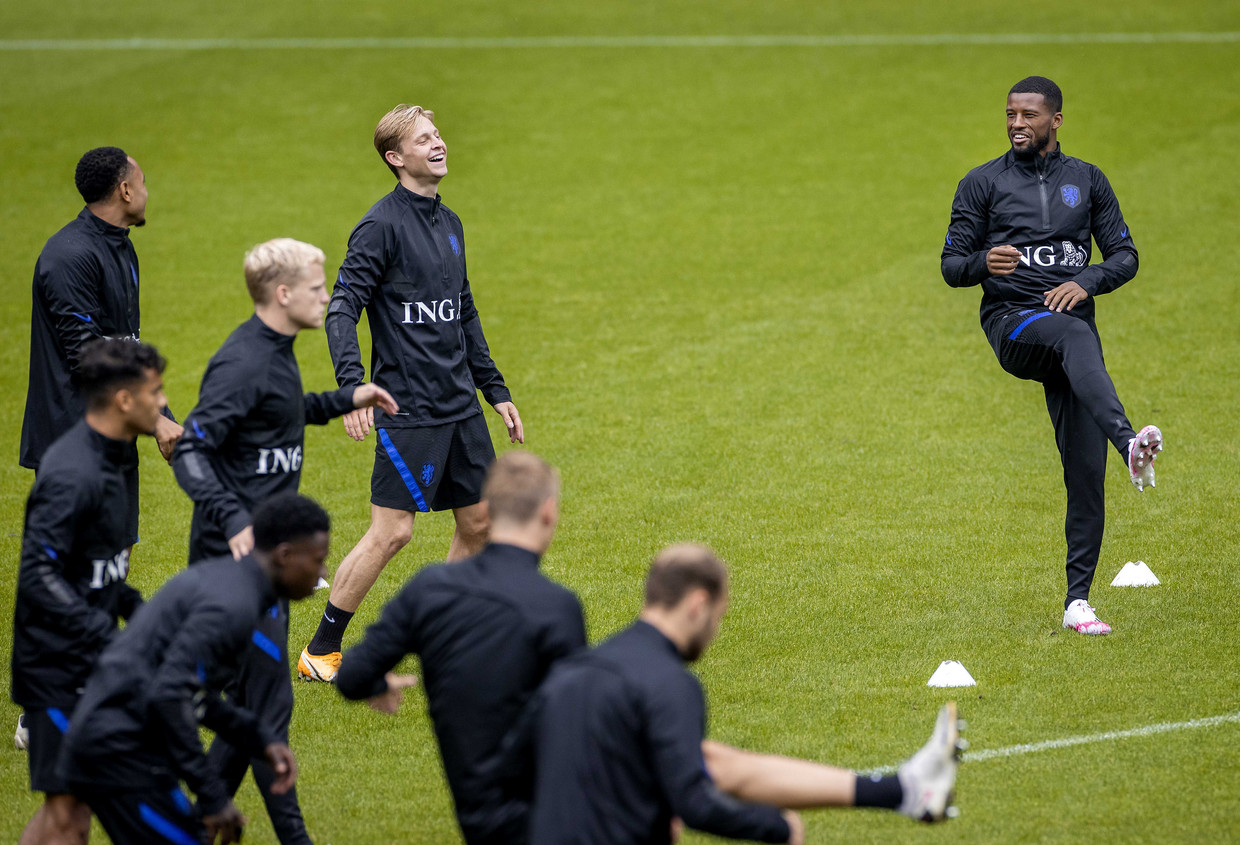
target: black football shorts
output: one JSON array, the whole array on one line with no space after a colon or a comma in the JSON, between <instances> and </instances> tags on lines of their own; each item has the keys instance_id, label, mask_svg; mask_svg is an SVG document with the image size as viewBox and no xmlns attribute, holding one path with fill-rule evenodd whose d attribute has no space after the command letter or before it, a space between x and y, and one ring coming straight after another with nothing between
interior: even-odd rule
<instances>
[{"instance_id":1,"label":"black football shorts","mask_svg":"<svg viewBox=\"0 0 1240 845\"><path fill-rule=\"evenodd\" d=\"M114 845L149 845L156 843L179 845L202 845L207 842L207 832L201 821L198 810L180 788L172 786L139 791L113 791L79 790L77 796L88 804Z\"/></svg>"},{"instance_id":2,"label":"black football shorts","mask_svg":"<svg viewBox=\"0 0 1240 845\"><path fill-rule=\"evenodd\" d=\"M22 721L29 733L28 751L31 791L44 793L48 795L65 794L70 791L64 778L57 774L56 765L63 739L69 728L68 717L73 707L25 710Z\"/></svg>"},{"instance_id":3,"label":"black football shorts","mask_svg":"<svg viewBox=\"0 0 1240 845\"><path fill-rule=\"evenodd\" d=\"M416 512L438 511L473 505L481 501L484 481L495 455L484 417L479 413L458 421L441 425L411 428L377 428L376 456L371 483L371 504L392 509Z\"/></svg>"}]
</instances>

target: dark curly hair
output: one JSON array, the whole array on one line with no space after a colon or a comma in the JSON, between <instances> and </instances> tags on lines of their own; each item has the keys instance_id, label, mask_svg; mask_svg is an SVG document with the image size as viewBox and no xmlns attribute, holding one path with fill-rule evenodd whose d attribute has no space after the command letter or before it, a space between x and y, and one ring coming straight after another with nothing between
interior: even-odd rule
<instances>
[{"instance_id":1,"label":"dark curly hair","mask_svg":"<svg viewBox=\"0 0 1240 845\"><path fill-rule=\"evenodd\" d=\"M147 369L162 373L167 362L153 346L126 339L112 338L100 338L90 342L83 348L79 365L78 382L88 407L96 409L106 406L118 389L144 380Z\"/></svg>"},{"instance_id":2,"label":"dark curly hair","mask_svg":"<svg viewBox=\"0 0 1240 845\"><path fill-rule=\"evenodd\" d=\"M310 537L317 533L330 531L330 517L320 505L310 498L287 491L266 499L253 511L252 522L255 548L269 553L282 543Z\"/></svg>"},{"instance_id":3,"label":"dark curly hair","mask_svg":"<svg viewBox=\"0 0 1240 845\"><path fill-rule=\"evenodd\" d=\"M78 162L75 173L75 185L87 204L91 204L107 198L128 174L130 167L127 154L119 147L99 147L86 152Z\"/></svg>"},{"instance_id":4,"label":"dark curly hair","mask_svg":"<svg viewBox=\"0 0 1240 845\"><path fill-rule=\"evenodd\" d=\"M1061 90L1058 85L1048 78L1040 76L1030 76L1020 81L1010 89L1009 94L1028 93L1039 94L1043 96L1047 106L1052 114L1061 112L1063 100Z\"/></svg>"}]
</instances>

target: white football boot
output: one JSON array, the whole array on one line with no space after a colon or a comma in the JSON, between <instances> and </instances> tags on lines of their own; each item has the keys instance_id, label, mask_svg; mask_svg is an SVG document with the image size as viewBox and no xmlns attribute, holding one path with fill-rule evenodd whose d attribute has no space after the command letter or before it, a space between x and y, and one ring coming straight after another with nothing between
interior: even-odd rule
<instances>
[{"instance_id":1,"label":"white football boot","mask_svg":"<svg viewBox=\"0 0 1240 845\"><path fill-rule=\"evenodd\" d=\"M1094 608L1081 598L1070 603L1068 607L1064 612L1063 623L1063 628L1070 628L1081 634L1090 635L1105 635L1112 632L1111 626L1099 619L1096 615Z\"/></svg>"},{"instance_id":2,"label":"white football boot","mask_svg":"<svg viewBox=\"0 0 1240 845\"><path fill-rule=\"evenodd\" d=\"M918 821L935 822L955 815L955 808L950 806L953 799L960 750L967 744L959 736L961 724L957 718L956 702L947 703L940 709L932 736L924 746L898 768L897 773L903 792L903 799L898 809L900 813Z\"/></svg>"},{"instance_id":3,"label":"white football boot","mask_svg":"<svg viewBox=\"0 0 1240 845\"><path fill-rule=\"evenodd\" d=\"M28 750L29 742L29 731L24 722L24 715L20 713L14 737L14 745L17 750Z\"/></svg>"}]
</instances>

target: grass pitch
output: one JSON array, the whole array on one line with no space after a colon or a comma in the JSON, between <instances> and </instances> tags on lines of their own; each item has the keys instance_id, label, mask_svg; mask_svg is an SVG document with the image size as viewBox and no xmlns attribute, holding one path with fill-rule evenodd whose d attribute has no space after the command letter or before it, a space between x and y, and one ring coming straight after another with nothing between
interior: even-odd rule
<instances>
[{"instance_id":1,"label":"grass pitch","mask_svg":"<svg viewBox=\"0 0 1240 845\"><path fill-rule=\"evenodd\" d=\"M466 223L472 285L494 354L526 422L529 447L558 465L565 476L562 531L544 566L582 596L593 640L617 631L637 612L645 564L663 543L691 538L712 543L733 566L734 600L721 638L698 667L710 701L713 738L863 769L896 763L922 742L943 699L958 697L975 751L1238 712L1236 671L1238 334L1235 140L1240 127L1239 43L1104 43L1094 33L1238 32L1240 8L1226 3L1044 3L1035 14L984 4L625 3L605 4L467 2L432 10L384 0L289 9L230 1L196 9L136 0L123 9L80 1L0 8L0 169L4 176L0 374L6 412L0 505L7 570L0 605L10 608L29 473L15 466L26 375L31 268L45 240L79 211L72 166L87 147L118 143L142 162L150 185L149 226L132 234L143 265L144 336L169 357L168 394L179 415L191 409L207 359L250 310L239 268L245 248L288 234L324 247L332 276L352 225L392 183L369 143L376 119L398 101L434 107L451 156L442 195ZM1110 371L1134 424L1159 423L1168 438L1157 489L1138 496L1113 458L1108 529L1092 600L1117 633L1097 641L1059 630L1064 558L1061 473L1039 388L1001 372L977 325L978 290L949 290L939 277L938 256L954 187L967 170L1005 151L1002 108L1008 86L1032 72L1052 76L1066 92L1063 150L1098 164L1110 177L1142 255L1139 277L1098 305ZM1240 837L1240 726L1229 724L981 761L961 769L958 820L934 830L875 812L809 812L809 841L1223 841ZM420 693L393 720L346 703L329 688L298 684L293 744L301 762L300 797L316 842L457 842L450 804ZM9 49L20 39L857 35L948 34L1082 36L1076 43L819 46L497 46L319 49ZM325 503L335 519L333 566L365 530L372 443L352 444L338 425L308 431L303 491ZM183 566L190 507L150 443L144 443L142 534L130 577L147 594ZM449 516L418 517L414 537L357 615L347 646L409 574L447 552ZM0 751L0 838L13 842L38 802L28 793L24 754ZM322 334L297 342L307 390L334 385ZM923 685L943 658L962 660L980 685L952 693ZM1121 590L1107 584L1126 559L1148 561L1164 586ZM248 782L238 800L253 821L246 842L275 842L256 792ZM295 607L291 650L305 645L327 596Z\"/></svg>"}]
</instances>

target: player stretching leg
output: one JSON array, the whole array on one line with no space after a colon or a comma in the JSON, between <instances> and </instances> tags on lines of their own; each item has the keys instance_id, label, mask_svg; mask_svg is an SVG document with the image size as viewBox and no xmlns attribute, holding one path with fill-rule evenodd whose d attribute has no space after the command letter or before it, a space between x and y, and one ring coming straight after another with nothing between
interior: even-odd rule
<instances>
[{"instance_id":1,"label":"player stretching leg","mask_svg":"<svg viewBox=\"0 0 1240 845\"><path fill-rule=\"evenodd\" d=\"M462 223L441 201L437 187L447 173L446 148L430 111L402 104L383 117L375 130L374 146L400 183L373 206L353 231L328 310L326 330L339 386L361 384L364 373L355 326L365 309L372 337L371 378L396 398L400 414L376 414L370 409L356 411L343 418L347 434L360 442L374 426L378 439L371 485L372 520L368 531L339 566L319 629L299 659L299 675L308 680L333 681L339 665L344 629L384 567L410 540L415 513L453 509L456 529L447 556L449 562L479 553L487 542L488 522L480 491L495 455L476 395L478 389L504 420L511 442L524 442L522 422L503 379L490 356L467 278Z\"/></svg>"},{"instance_id":2,"label":"player stretching leg","mask_svg":"<svg viewBox=\"0 0 1240 845\"><path fill-rule=\"evenodd\" d=\"M1063 121L1061 89L1045 77L1028 77L1012 87L1007 99L1007 130L1012 148L1004 155L973 170L959 183L941 261L943 278L954 288L982 284L981 324L1002 367L1014 376L1042 382L1061 457L1067 496L1067 589L1063 626L1091 636L1110 633L1111 627L1098 619L1088 599L1104 531L1104 482L1108 439L1126 463L1132 481L1139 491L1154 484L1153 461L1164 445L1158 427L1148 425L1138 433L1132 429L1106 368L1094 317L1094 297L1115 290L1135 276L1138 268L1137 251L1108 180L1096 166L1062 154L1055 134ZM1096 241L1105 260L1090 267L1091 238Z\"/></svg>"}]
</instances>

